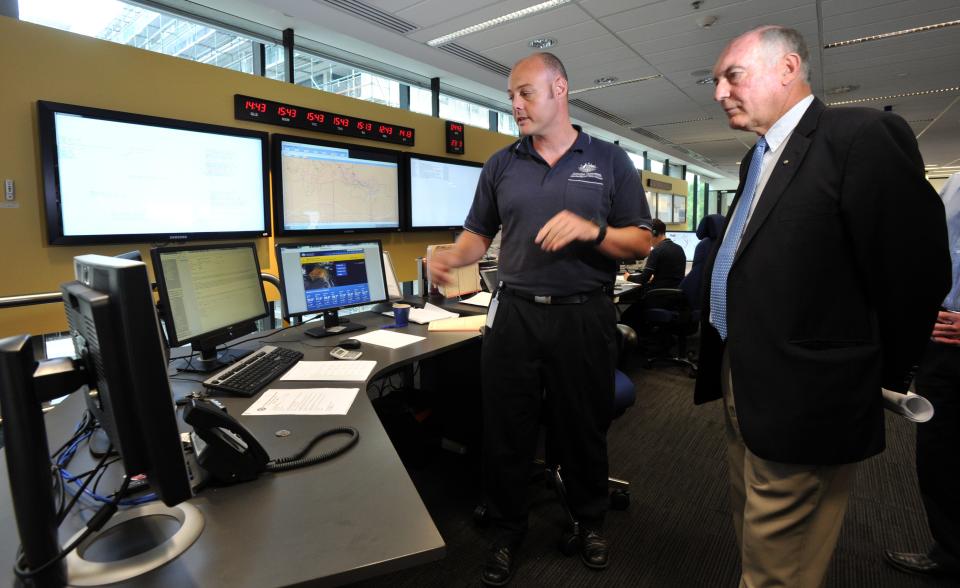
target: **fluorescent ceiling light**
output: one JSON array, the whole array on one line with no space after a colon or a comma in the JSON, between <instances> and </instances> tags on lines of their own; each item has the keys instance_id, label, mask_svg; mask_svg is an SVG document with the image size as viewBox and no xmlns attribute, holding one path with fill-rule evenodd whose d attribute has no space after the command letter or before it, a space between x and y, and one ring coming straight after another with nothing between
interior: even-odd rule
<instances>
[{"instance_id":1,"label":"fluorescent ceiling light","mask_svg":"<svg viewBox=\"0 0 960 588\"><path fill-rule=\"evenodd\" d=\"M620 86L663 77L661 74L657 74L633 79L608 83L600 84L589 87L573 90L568 92L569 95L573 95L598 89Z\"/></svg>"},{"instance_id":2,"label":"fluorescent ceiling light","mask_svg":"<svg viewBox=\"0 0 960 588\"><path fill-rule=\"evenodd\" d=\"M828 103L829 106L834 106L860 103L898 98L922 96L927 95L944 93L960 91L960 86L954 87L903 93L892 95L865 98L842 101Z\"/></svg>"},{"instance_id":3,"label":"fluorescent ceiling light","mask_svg":"<svg viewBox=\"0 0 960 588\"><path fill-rule=\"evenodd\" d=\"M930 25L912 28L893 32L885 33L831 43L824 45L824 49L828 49L846 46L866 42L880 40L914 33L925 32L960 25L960 20L953 20Z\"/></svg>"},{"instance_id":4,"label":"fluorescent ceiling light","mask_svg":"<svg viewBox=\"0 0 960 588\"><path fill-rule=\"evenodd\" d=\"M431 40L426 43L430 46L435 47L448 43L460 37L484 30L501 24L522 18L569 3L573 0L549 0L549 1L538 4L501 16L454 32Z\"/></svg>"}]
</instances>

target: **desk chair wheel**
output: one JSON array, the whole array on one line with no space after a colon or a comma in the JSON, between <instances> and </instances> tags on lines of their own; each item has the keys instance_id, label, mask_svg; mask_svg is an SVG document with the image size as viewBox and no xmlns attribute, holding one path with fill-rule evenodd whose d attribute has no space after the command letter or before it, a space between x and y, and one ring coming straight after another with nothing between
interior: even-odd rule
<instances>
[{"instance_id":1,"label":"desk chair wheel","mask_svg":"<svg viewBox=\"0 0 960 588\"><path fill-rule=\"evenodd\" d=\"M558 547L562 554L567 557L571 557L577 553L579 549L580 539L578 533L571 531L565 531L558 542Z\"/></svg>"},{"instance_id":2,"label":"desk chair wheel","mask_svg":"<svg viewBox=\"0 0 960 588\"><path fill-rule=\"evenodd\" d=\"M473 512L473 520L475 525L479 527L485 526L489 521L489 513L488 509L485 505L481 504L476 506Z\"/></svg>"},{"instance_id":3,"label":"desk chair wheel","mask_svg":"<svg viewBox=\"0 0 960 588\"><path fill-rule=\"evenodd\" d=\"M630 505L630 495L629 490L617 488L617 489L612 490L609 496L609 509L622 511L628 509Z\"/></svg>"}]
</instances>

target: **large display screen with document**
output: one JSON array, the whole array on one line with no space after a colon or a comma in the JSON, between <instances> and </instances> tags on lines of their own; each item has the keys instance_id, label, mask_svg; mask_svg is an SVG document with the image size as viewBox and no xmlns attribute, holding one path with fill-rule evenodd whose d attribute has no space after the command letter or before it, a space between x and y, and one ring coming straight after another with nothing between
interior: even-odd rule
<instances>
[{"instance_id":1,"label":"large display screen with document","mask_svg":"<svg viewBox=\"0 0 960 588\"><path fill-rule=\"evenodd\" d=\"M483 164L465 161L411 154L408 158L409 176L409 201L410 219L409 228L416 230L452 230L461 228L473 201Z\"/></svg>"},{"instance_id":2,"label":"large display screen with document","mask_svg":"<svg viewBox=\"0 0 960 588\"><path fill-rule=\"evenodd\" d=\"M273 141L273 175L277 233L283 235L333 233L400 230L399 164L400 152L275 134Z\"/></svg>"},{"instance_id":3,"label":"large display screen with document","mask_svg":"<svg viewBox=\"0 0 960 588\"><path fill-rule=\"evenodd\" d=\"M82 244L116 242L180 241L203 238L212 239L267 236L269 232L268 135L262 132L41 101L38 110L48 241L52 244Z\"/></svg>"}]
</instances>

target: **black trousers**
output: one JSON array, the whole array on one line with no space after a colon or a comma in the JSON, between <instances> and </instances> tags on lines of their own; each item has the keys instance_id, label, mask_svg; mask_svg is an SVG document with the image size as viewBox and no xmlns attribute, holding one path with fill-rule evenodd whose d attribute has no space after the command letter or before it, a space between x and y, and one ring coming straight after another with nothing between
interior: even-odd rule
<instances>
[{"instance_id":1,"label":"black trousers","mask_svg":"<svg viewBox=\"0 0 960 588\"><path fill-rule=\"evenodd\" d=\"M492 329L488 329L482 342L483 406L483 478L485 498L500 532L499 541L518 543L527 530L527 500L531 463L535 456L541 421L547 427L548 460L561 465L570 506L575 516L587 527L600 528L607 509L607 431L611 419L617 346L615 309L611 300L599 292L581 304L545 305L522 299L503 290Z\"/></svg>"},{"instance_id":2,"label":"black trousers","mask_svg":"<svg viewBox=\"0 0 960 588\"><path fill-rule=\"evenodd\" d=\"M944 564L960 565L960 346L930 342L916 379L916 392L931 401L936 411L932 420L918 425L916 451L918 481L931 532L936 544L931 551L931 557Z\"/></svg>"}]
</instances>

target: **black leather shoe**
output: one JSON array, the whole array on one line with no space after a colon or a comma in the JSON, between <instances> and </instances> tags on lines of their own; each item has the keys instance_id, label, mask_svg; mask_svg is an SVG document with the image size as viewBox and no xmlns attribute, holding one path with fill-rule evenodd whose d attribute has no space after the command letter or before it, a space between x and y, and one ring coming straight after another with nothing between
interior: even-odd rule
<instances>
[{"instance_id":1,"label":"black leather shoe","mask_svg":"<svg viewBox=\"0 0 960 588\"><path fill-rule=\"evenodd\" d=\"M485 585L492 586L504 586L511 580L514 569L514 560L516 552L515 548L494 544L490 550L481 573L481 580Z\"/></svg>"},{"instance_id":2,"label":"black leather shoe","mask_svg":"<svg viewBox=\"0 0 960 588\"><path fill-rule=\"evenodd\" d=\"M946 567L931 558L926 554L920 553L915 553L893 552L889 550L885 550L885 560L893 567L901 571L919 575L960 577L960 570Z\"/></svg>"},{"instance_id":3,"label":"black leather shoe","mask_svg":"<svg viewBox=\"0 0 960 588\"><path fill-rule=\"evenodd\" d=\"M580 548L580 555L583 562L586 566L592 569L604 569L608 567L609 563L609 544L607 540L601 536L599 532L594 530L588 530L581 539Z\"/></svg>"}]
</instances>

